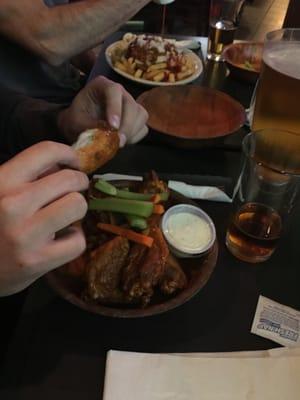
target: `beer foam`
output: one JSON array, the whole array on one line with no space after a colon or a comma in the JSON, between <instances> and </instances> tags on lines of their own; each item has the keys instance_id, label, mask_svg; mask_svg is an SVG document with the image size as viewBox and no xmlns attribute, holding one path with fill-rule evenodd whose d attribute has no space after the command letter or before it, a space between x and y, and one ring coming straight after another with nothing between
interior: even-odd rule
<instances>
[{"instance_id":1,"label":"beer foam","mask_svg":"<svg viewBox=\"0 0 300 400\"><path fill-rule=\"evenodd\" d=\"M263 58L265 63L272 68L277 71L296 79L300 79L300 42L294 43L296 42L291 43L285 42L277 45L272 48L265 50Z\"/></svg>"}]
</instances>

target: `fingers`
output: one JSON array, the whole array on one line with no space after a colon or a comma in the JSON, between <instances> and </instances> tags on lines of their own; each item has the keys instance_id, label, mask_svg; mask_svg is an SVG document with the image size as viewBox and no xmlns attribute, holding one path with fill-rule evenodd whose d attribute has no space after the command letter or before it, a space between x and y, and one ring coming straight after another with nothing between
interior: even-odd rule
<instances>
[{"instance_id":1,"label":"fingers","mask_svg":"<svg viewBox=\"0 0 300 400\"><path fill-rule=\"evenodd\" d=\"M101 104L105 109L105 114L107 121L111 126L112 128L119 129L121 121L122 113L122 104L123 92L124 90L122 86L102 76L99 76L89 84L87 86L85 89L88 93L92 104L87 105L93 110L88 110L90 115L95 116L99 119L99 111L101 108ZM98 111L97 115L95 112L96 108Z\"/></svg>"},{"instance_id":2,"label":"fingers","mask_svg":"<svg viewBox=\"0 0 300 400\"><path fill-rule=\"evenodd\" d=\"M69 193L85 191L89 185L89 180L85 173L74 170L64 169L44 177L32 183L26 184L23 190L22 190L17 193L10 196L7 201L11 204L11 207L15 212L14 218L22 218L32 215L41 208L62 197ZM10 218L14 216L9 214Z\"/></svg>"},{"instance_id":3,"label":"fingers","mask_svg":"<svg viewBox=\"0 0 300 400\"><path fill-rule=\"evenodd\" d=\"M119 129L121 124L122 114L123 110L122 109L123 91L121 86L117 84L112 83L107 86L105 93L106 111L106 115L108 123L115 129Z\"/></svg>"},{"instance_id":4,"label":"fingers","mask_svg":"<svg viewBox=\"0 0 300 400\"><path fill-rule=\"evenodd\" d=\"M49 141L45 141L34 145L22 152L0 167L0 195L9 191L25 183L33 181L43 174L48 170L56 165L65 165L75 169L79 169L79 161L75 152L71 147L58 143Z\"/></svg>"},{"instance_id":5,"label":"fingers","mask_svg":"<svg viewBox=\"0 0 300 400\"><path fill-rule=\"evenodd\" d=\"M104 77L99 76L85 87L74 100L70 108L67 113L67 118L63 118L64 126L67 126L74 137L74 133L78 134L80 130L91 128L103 117L103 110L105 110L105 117L112 128L119 129L120 137L120 147L124 147L126 140L133 144L147 132L145 125L148 118L148 114L143 107L136 103L132 96L120 85Z\"/></svg>"},{"instance_id":6,"label":"fingers","mask_svg":"<svg viewBox=\"0 0 300 400\"><path fill-rule=\"evenodd\" d=\"M49 243L43 250L41 254L43 260L48 260L44 265L39 267L39 273L43 274L63 265L80 256L84 251L86 247L86 243L84 234L79 226L73 226L69 228L67 233L59 238Z\"/></svg>"},{"instance_id":7,"label":"fingers","mask_svg":"<svg viewBox=\"0 0 300 400\"><path fill-rule=\"evenodd\" d=\"M149 130L147 126L144 126L136 135L131 137L129 141L126 143L130 144L134 144L140 141L147 135Z\"/></svg>"},{"instance_id":8,"label":"fingers","mask_svg":"<svg viewBox=\"0 0 300 400\"><path fill-rule=\"evenodd\" d=\"M126 94L123 98L123 102L122 119L120 129L121 133L126 136L128 143L135 143L146 135L148 131L146 127L146 123L148 119L148 114L145 109L134 101L131 97Z\"/></svg>"},{"instance_id":9,"label":"fingers","mask_svg":"<svg viewBox=\"0 0 300 400\"><path fill-rule=\"evenodd\" d=\"M43 264L39 266L38 272L41 275L50 271L65 264L78 257L83 253L86 247L86 243L84 235L81 228L77 226L73 226L68 229L67 234L63 235L58 239L54 240L44 247L40 255L41 260L45 260Z\"/></svg>"},{"instance_id":10,"label":"fingers","mask_svg":"<svg viewBox=\"0 0 300 400\"><path fill-rule=\"evenodd\" d=\"M28 222L26 226L26 234L33 243L43 243L48 240L51 240L56 233L69 226L75 222L81 220L85 215L87 211L87 203L83 196L77 192L73 192L55 201L37 212Z\"/></svg>"}]
</instances>

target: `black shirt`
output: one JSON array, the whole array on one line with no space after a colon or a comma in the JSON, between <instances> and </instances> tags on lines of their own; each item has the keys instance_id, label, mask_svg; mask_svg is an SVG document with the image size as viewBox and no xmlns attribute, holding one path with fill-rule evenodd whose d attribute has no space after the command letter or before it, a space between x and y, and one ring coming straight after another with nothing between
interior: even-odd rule
<instances>
[{"instance_id":1,"label":"black shirt","mask_svg":"<svg viewBox=\"0 0 300 400\"><path fill-rule=\"evenodd\" d=\"M41 98L53 102L68 103L74 97L81 87L80 72L68 62L56 67L48 64L30 52L4 37L0 37L0 86L36 98ZM46 5L50 7L68 3L70 0L44 0Z\"/></svg>"}]
</instances>

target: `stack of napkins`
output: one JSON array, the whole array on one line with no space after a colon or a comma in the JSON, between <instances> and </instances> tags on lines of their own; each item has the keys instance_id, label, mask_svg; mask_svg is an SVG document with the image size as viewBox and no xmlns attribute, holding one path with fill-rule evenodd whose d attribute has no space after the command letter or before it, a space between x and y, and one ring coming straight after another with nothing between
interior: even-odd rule
<instances>
[{"instance_id":1,"label":"stack of napkins","mask_svg":"<svg viewBox=\"0 0 300 400\"><path fill-rule=\"evenodd\" d=\"M225 353L216 353L212 354L204 353L182 354L152 354L110 351L107 357L104 396L103 400L226 400L300 400L300 349L291 349L285 348L259 352Z\"/></svg>"}]
</instances>

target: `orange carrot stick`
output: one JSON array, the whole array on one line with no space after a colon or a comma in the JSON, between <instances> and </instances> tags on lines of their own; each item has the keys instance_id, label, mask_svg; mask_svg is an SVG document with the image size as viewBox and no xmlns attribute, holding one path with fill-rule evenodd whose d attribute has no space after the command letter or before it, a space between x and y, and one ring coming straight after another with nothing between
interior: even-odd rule
<instances>
[{"instance_id":1,"label":"orange carrot stick","mask_svg":"<svg viewBox=\"0 0 300 400\"><path fill-rule=\"evenodd\" d=\"M135 231L118 226L109 224L101 223L97 223L97 227L102 230L108 232L124 237L131 241L141 244L147 247L151 247L153 243L153 239L152 237L137 233Z\"/></svg>"},{"instance_id":2,"label":"orange carrot stick","mask_svg":"<svg viewBox=\"0 0 300 400\"><path fill-rule=\"evenodd\" d=\"M161 199L161 196L158 194L154 194L151 198L151 203L152 201L155 205L156 204L160 203Z\"/></svg>"},{"instance_id":3,"label":"orange carrot stick","mask_svg":"<svg viewBox=\"0 0 300 400\"><path fill-rule=\"evenodd\" d=\"M162 215L165 211L164 207L160 204L154 204L153 213L156 214Z\"/></svg>"}]
</instances>

